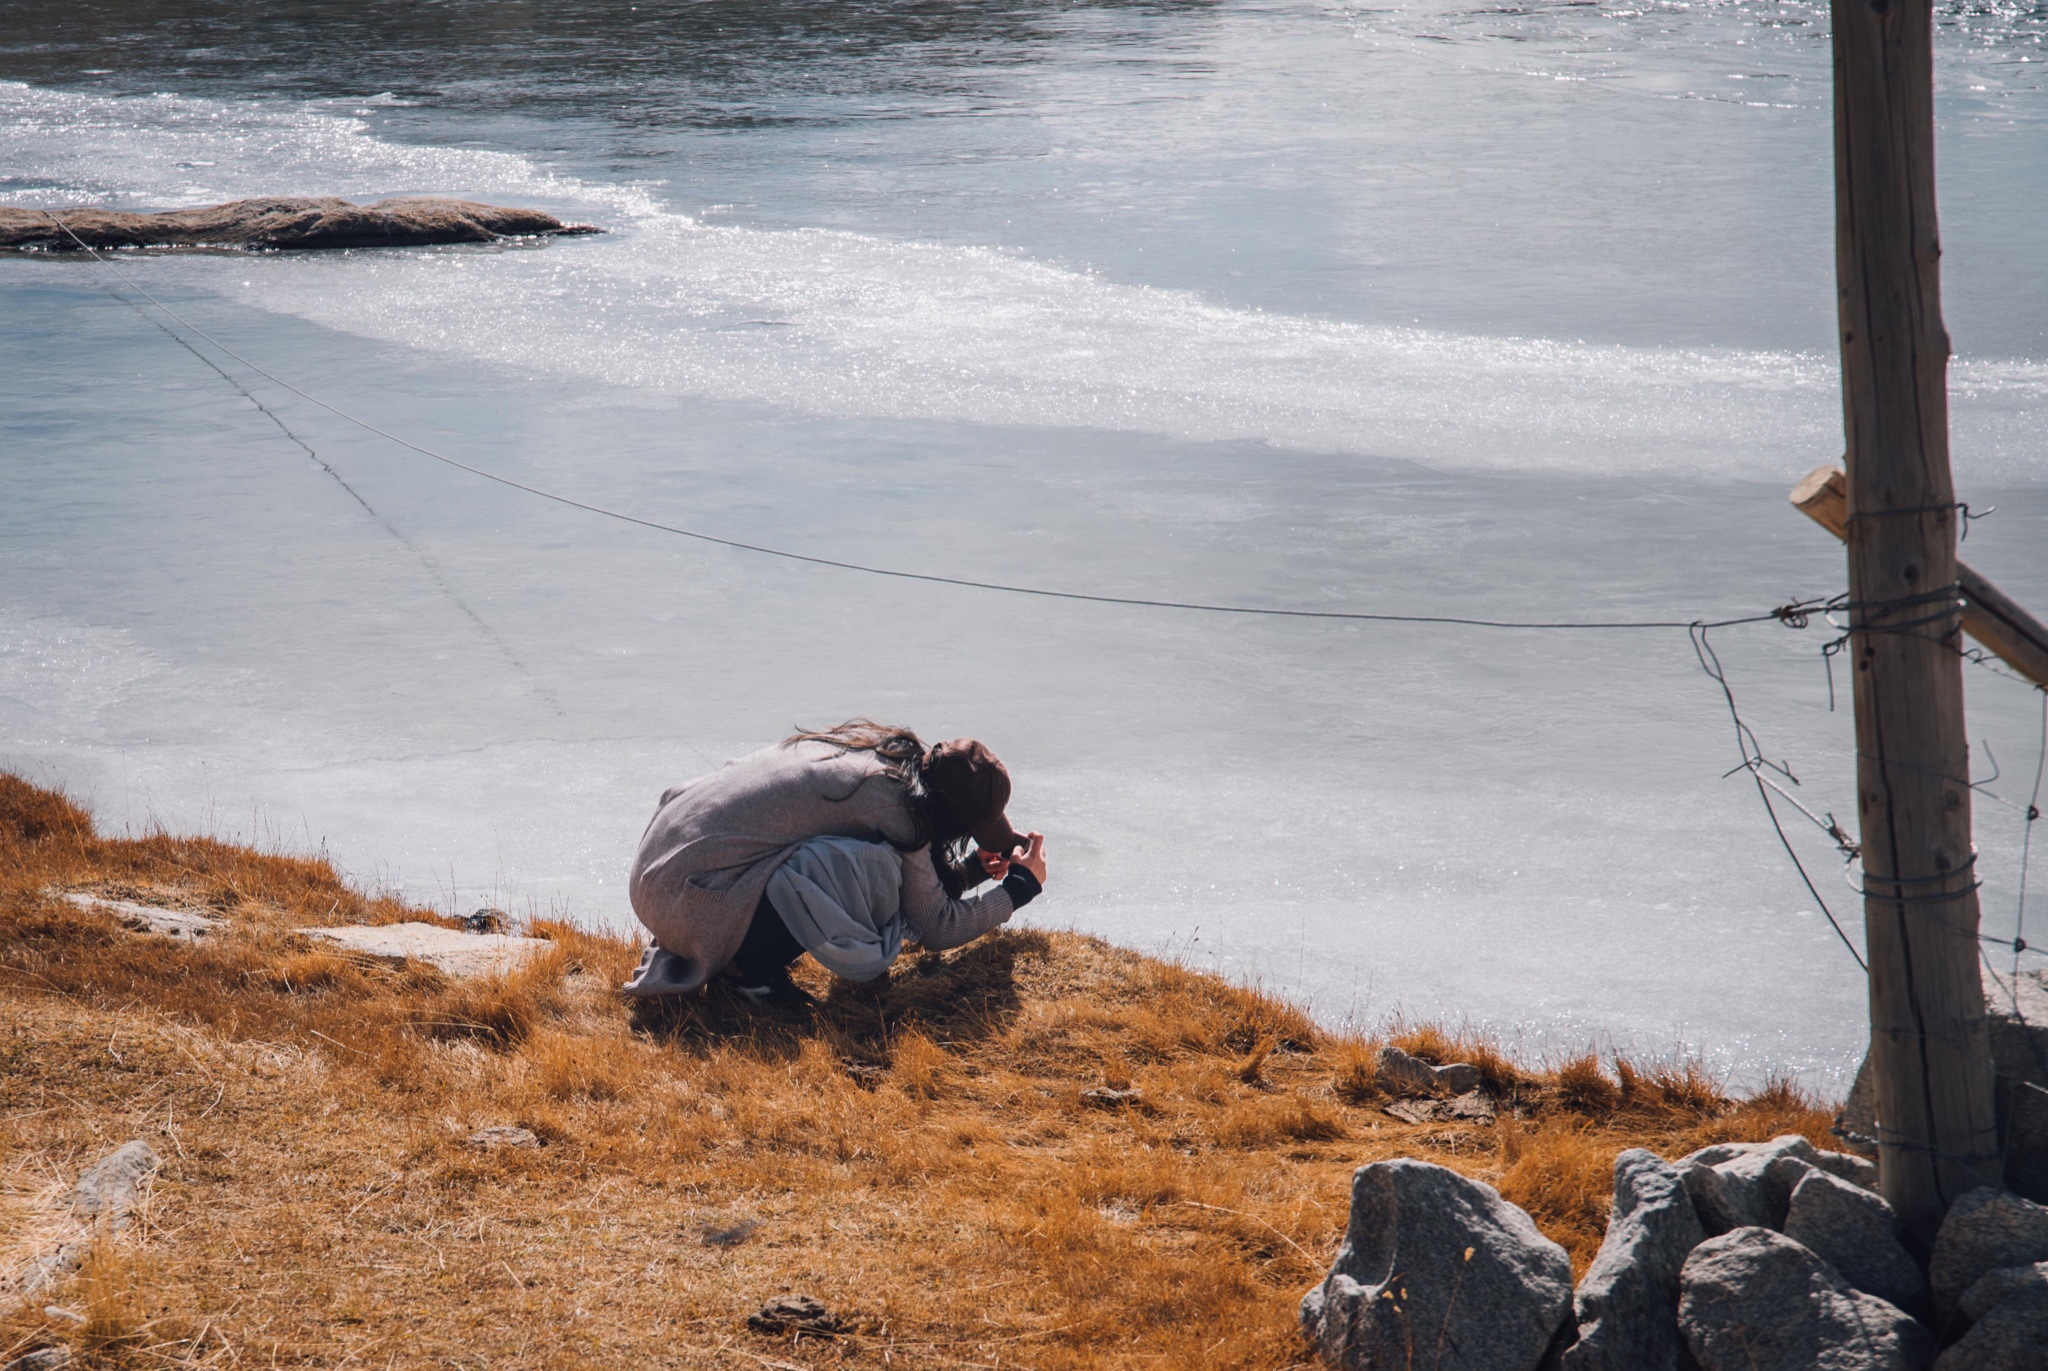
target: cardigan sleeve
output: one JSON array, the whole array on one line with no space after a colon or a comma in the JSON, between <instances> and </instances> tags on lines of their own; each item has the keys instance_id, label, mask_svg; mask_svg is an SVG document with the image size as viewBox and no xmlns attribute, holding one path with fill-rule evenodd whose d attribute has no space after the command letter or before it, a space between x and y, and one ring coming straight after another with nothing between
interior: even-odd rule
<instances>
[{"instance_id":1,"label":"cardigan sleeve","mask_svg":"<svg viewBox=\"0 0 2048 1371\"><path fill-rule=\"evenodd\" d=\"M1014 892L1008 881L985 892L958 899L950 898L941 884L927 846L902 854L902 907L908 933L929 950L940 951L962 946L1002 925L1036 890L1025 893L1021 886Z\"/></svg>"}]
</instances>

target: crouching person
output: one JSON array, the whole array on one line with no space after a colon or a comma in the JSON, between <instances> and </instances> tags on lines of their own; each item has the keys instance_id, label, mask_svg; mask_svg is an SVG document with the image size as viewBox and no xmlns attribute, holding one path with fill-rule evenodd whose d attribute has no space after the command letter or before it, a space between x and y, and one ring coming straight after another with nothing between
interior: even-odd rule
<instances>
[{"instance_id":1,"label":"crouching person","mask_svg":"<svg viewBox=\"0 0 2048 1371\"><path fill-rule=\"evenodd\" d=\"M746 997L763 1002L807 999L788 971L806 952L841 977L861 982L882 975L908 940L938 951L963 945L1001 925L1042 890L1046 874L1043 835L1016 833L1005 813L1012 785L1006 768L983 744L969 739L926 745L911 731L857 719L832 730L800 733L664 794L637 852L628 888L634 911L654 940L625 993L648 997L690 993L718 976ZM999 884L977 895L967 891L991 878Z\"/></svg>"}]
</instances>

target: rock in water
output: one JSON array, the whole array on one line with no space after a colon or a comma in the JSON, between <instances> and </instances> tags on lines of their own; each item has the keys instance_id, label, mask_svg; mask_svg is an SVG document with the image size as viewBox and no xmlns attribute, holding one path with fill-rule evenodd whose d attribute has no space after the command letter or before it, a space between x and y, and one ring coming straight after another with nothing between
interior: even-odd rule
<instances>
[{"instance_id":1,"label":"rock in water","mask_svg":"<svg viewBox=\"0 0 2048 1371\"><path fill-rule=\"evenodd\" d=\"M1919 1266L1898 1239L1896 1218L1890 1206L1878 1195L1824 1172L1810 1169L1792 1192L1783 1232L1832 1265L1851 1285L1910 1312L1925 1313L1928 1286Z\"/></svg>"},{"instance_id":2,"label":"rock in water","mask_svg":"<svg viewBox=\"0 0 2048 1371\"><path fill-rule=\"evenodd\" d=\"M325 249L489 242L504 238L602 232L593 226L568 225L546 213L444 198L402 197L359 206L339 197L284 197L235 201L209 207L150 214L91 208L43 210L0 207L0 248L58 251L139 247L230 247L252 249Z\"/></svg>"},{"instance_id":3,"label":"rock in water","mask_svg":"<svg viewBox=\"0 0 2048 1371\"><path fill-rule=\"evenodd\" d=\"M87 1219L105 1219L116 1232L124 1228L145 1187L161 1166L160 1158L146 1142L134 1140L123 1145L94 1164L81 1175L72 1193L70 1204L75 1216Z\"/></svg>"},{"instance_id":4,"label":"rock in water","mask_svg":"<svg viewBox=\"0 0 2048 1371\"><path fill-rule=\"evenodd\" d=\"M1300 1302L1301 1328L1327 1365L1349 1371L1415 1366L1447 1371L1533 1371L1571 1312L1571 1264L1564 1250L1539 1232L1527 1214L1488 1186L1441 1167L1407 1158L1363 1166L1355 1172L1346 1236L1327 1278Z\"/></svg>"},{"instance_id":5,"label":"rock in water","mask_svg":"<svg viewBox=\"0 0 2048 1371\"><path fill-rule=\"evenodd\" d=\"M1616 1158L1613 1202L1605 1238L1575 1297L1580 1340L1563 1354L1564 1371L1676 1371L1685 1365L1686 1352L1677 1324L1679 1273L1690 1251L1706 1238L1679 1170L1645 1149L1629 1149Z\"/></svg>"},{"instance_id":6,"label":"rock in water","mask_svg":"<svg viewBox=\"0 0 2048 1371\"><path fill-rule=\"evenodd\" d=\"M1682 1267L1679 1324L1691 1352L1703 1371L1920 1371L1932 1362L1935 1348L1931 1334L1897 1307L1851 1287L1833 1268L1799 1243L1763 1227L1744 1227L1700 1244Z\"/></svg>"},{"instance_id":7,"label":"rock in water","mask_svg":"<svg viewBox=\"0 0 2048 1371\"><path fill-rule=\"evenodd\" d=\"M1963 1294L1982 1277L1997 1268L2027 1265L2048 1260L2048 1208L2013 1194L1984 1186L1963 1196L1952 1206L1937 1235L1928 1271L1936 1309L1944 1315L1956 1309Z\"/></svg>"},{"instance_id":8,"label":"rock in water","mask_svg":"<svg viewBox=\"0 0 2048 1371\"><path fill-rule=\"evenodd\" d=\"M1936 1363L1936 1371L2037 1371L2048 1363L2048 1262L2031 1265L1996 1269L1978 1280L1961 1299L1961 1311L1974 1322L1962 1339L1941 1354Z\"/></svg>"}]
</instances>

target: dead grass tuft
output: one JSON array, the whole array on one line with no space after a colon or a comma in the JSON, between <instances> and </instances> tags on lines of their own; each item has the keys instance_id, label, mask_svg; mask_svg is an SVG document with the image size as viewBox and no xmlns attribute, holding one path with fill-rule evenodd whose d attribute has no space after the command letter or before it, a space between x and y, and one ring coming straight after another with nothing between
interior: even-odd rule
<instances>
[{"instance_id":1,"label":"dead grass tuft","mask_svg":"<svg viewBox=\"0 0 2048 1371\"><path fill-rule=\"evenodd\" d=\"M1590 1117L1601 1117L1613 1114L1622 1101L1621 1089L1602 1072L1598 1058L1590 1053L1564 1062L1556 1073L1555 1092L1559 1101L1567 1108Z\"/></svg>"},{"instance_id":2,"label":"dead grass tuft","mask_svg":"<svg viewBox=\"0 0 2048 1371\"><path fill-rule=\"evenodd\" d=\"M1615 1153L1635 1145L1673 1156L1707 1143L1802 1132L1825 1145L1829 1116L1784 1083L1736 1100L1695 1063L1521 1067L1487 1039L1430 1025L1401 1026L1390 1039L1425 1060L1474 1062L1502 1114L1498 1126L1408 1125L1385 1114L1374 1067L1380 1039L1328 1033L1279 999L1078 935L1009 931L944 955L917 952L865 987L800 972L818 1007L760 1009L715 989L680 1004L625 1003L612 990L638 957L633 939L540 919L529 927L556 947L517 975L469 982L347 957L289 931L303 926L427 917L392 900L349 890L326 864L166 834L107 840L63 797L0 774L0 1201L0 1265L22 1259L65 1180L123 1138L146 1136L166 1159L147 1222L34 1307L0 1307L0 1352L66 1340L88 1365L820 1365L1277 1368L1300 1359L1292 1305L1331 1257L1344 1225L1351 1169L1366 1161L1411 1154L1496 1183L1585 1266L1603 1233ZM228 926L197 944L137 934L50 894L66 888L210 910ZM755 1334L744 1320L767 1296L812 1292L849 1324L835 1340ZM89 1309L86 1329L55 1329L39 1310L50 1301ZM479 1129L523 1126L539 1145L483 1146Z\"/></svg>"}]
</instances>

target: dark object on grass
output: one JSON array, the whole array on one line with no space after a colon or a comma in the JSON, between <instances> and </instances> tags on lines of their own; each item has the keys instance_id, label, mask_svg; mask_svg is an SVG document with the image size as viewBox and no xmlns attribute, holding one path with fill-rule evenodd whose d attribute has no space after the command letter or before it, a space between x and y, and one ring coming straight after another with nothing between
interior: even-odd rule
<instances>
[{"instance_id":1,"label":"dark object on grass","mask_svg":"<svg viewBox=\"0 0 2048 1371\"><path fill-rule=\"evenodd\" d=\"M832 1335L845 1331L846 1325L820 1301L807 1295L783 1295L769 1301L747 1320L748 1327L758 1332L777 1334L787 1331Z\"/></svg>"},{"instance_id":2,"label":"dark object on grass","mask_svg":"<svg viewBox=\"0 0 2048 1371\"><path fill-rule=\"evenodd\" d=\"M280 197L236 201L208 207L157 213L135 213L89 207L46 210L0 207L0 248L45 251L158 247L226 247L246 249L332 249L490 242L505 238L570 235L603 232L594 226L567 224L543 212L446 198L402 197L360 206L338 197Z\"/></svg>"},{"instance_id":3,"label":"dark object on grass","mask_svg":"<svg viewBox=\"0 0 2048 1371\"><path fill-rule=\"evenodd\" d=\"M735 1247L746 1241L761 1226L756 1220L744 1219L732 1225L719 1228L707 1228L702 1235L702 1244L711 1247Z\"/></svg>"}]
</instances>

